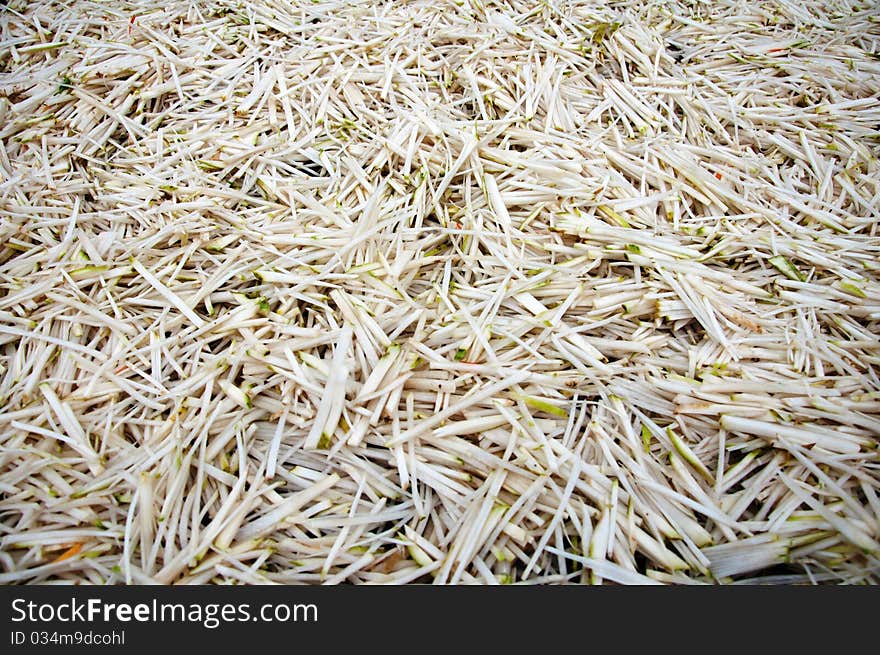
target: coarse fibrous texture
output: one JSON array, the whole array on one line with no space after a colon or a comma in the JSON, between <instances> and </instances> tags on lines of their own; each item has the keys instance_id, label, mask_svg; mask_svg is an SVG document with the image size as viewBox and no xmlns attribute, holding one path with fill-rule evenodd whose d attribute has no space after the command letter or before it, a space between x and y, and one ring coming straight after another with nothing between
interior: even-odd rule
<instances>
[{"instance_id":1,"label":"coarse fibrous texture","mask_svg":"<svg viewBox=\"0 0 880 655\"><path fill-rule=\"evenodd\" d=\"M603 3L448 0L400 2L7 1L0 19L0 532L0 582L211 583L869 583L878 581L880 384L880 140L880 22L873 2L698 2L642 0Z\"/></svg>"}]
</instances>

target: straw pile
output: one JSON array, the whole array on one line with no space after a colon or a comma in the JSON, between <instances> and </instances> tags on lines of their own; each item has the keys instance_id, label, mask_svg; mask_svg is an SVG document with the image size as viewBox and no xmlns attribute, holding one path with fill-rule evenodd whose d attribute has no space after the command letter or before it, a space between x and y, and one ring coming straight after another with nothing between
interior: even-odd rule
<instances>
[{"instance_id":1,"label":"straw pile","mask_svg":"<svg viewBox=\"0 0 880 655\"><path fill-rule=\"evenodd\" d=\"M880 22L872 2L621 1L612 3L439 0L405 2L6 1L0 22L0 582L120 583L619 583L857 583L878 581L880 384L880 141Z\"/></svg>"}]
</instances>

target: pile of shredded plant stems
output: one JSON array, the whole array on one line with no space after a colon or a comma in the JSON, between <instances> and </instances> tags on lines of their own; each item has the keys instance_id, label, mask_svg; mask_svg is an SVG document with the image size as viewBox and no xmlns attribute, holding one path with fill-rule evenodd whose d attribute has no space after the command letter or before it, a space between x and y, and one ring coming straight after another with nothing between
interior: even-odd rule
<instances>
[{"instance_id":1,"label":"pile of shredded plant stems","mask_svg":"<svg viewBox=\"0 0 880 655\"><path fill-rule=\"evenodd\" d=\"M610 3L455 0L375 2L6 0L0 25L0 583L706 583L847 584L880 582L880 163L880 13L875 2L630 0Z\"/></svg>"}]
</instances>

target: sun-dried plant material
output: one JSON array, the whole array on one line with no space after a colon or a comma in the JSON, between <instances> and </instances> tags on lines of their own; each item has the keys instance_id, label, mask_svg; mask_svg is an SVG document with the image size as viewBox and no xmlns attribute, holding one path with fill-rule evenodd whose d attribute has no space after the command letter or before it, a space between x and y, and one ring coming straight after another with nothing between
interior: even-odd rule
<instances>
[{"instance_id":1,"label":"sun-dried plant material","mask_svg":"<svg viewBox=\"0 0 880 655\"><path fill-rule=\"evenodd\" d=\"M9 0L0 20L0 582L526 584L877 583L880 569L880 131L880 26L869 2L647 2L250 2Z\"/></svg>"}]
</instances>

